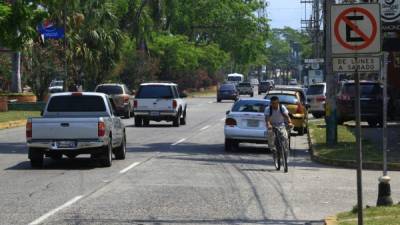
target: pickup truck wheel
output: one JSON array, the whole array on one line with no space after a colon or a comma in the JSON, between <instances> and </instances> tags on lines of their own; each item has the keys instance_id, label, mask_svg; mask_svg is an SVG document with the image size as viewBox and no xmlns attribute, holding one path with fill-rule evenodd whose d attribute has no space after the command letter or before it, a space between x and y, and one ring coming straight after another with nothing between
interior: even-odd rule
<instances>
[{"instance_id":1,"label":"pickup truck wheel","mask_svg":"<svg viewBox=\"0 0 400 225\"><path fill-rule=\"evenodd\" d=\"M143 123L143 119L141 117L137 116L135 116L135 126L138 127L142 127Z\"/></svg>"},{"instance_id":2,"label":"pickup truck wheel","mask_svg":"<svg viewBox=\"0 0 400 225\"><path fill-rule=\"evenodd\" d=\"M149 126L150 122L149 119L143 119L143 126L145 126L145 127Z\"/></svg>"},{"instance_id":3,"label":"pickup truck wheel","mask_svg":"<svg viewBox=\"0 0 400 225\"><path fill-rule=\"evenodd\" d=\"M186 109L183 114L182 118L180 118L180 124L182 125L186 125Z\"/></svg>"},{"instance_id":4,"label":"pickup truck wheel","mask_svg":"<svg viewBox=\"0 0 400 225\"><path fill-rule=\"evenodd\" d=\"M63 155L61 154L56 154L58 153L50 155L50 158L54 160L61 160Z\"/></svg>"},{"instance_id":5,"label":"pickup truck wheel","mask_svg":"<svg viewBox=\"0 0 400 225\"><path fill-rule=\"evenodd\" d=\"M180 125L180 114L177 114L179 115L175 118L174 118L173 122L173 126L175 127L179 127Z\"/></svg>"},{"instance_id":6,"label":"pickup truck wheel","mask_svg":"<svg viewBox=\"0 0 400 225\"><path fill-rule=\"evenodd\" d=\"M33 148L29 148L29 157L32 169L33 168L42 168L43 166L44 156L43 152L39 149Z\"/></svg>"},{"instance_id":7,"label":"pickup truck wheel","mask_svg":"<svg viewBox=\"0 0 400 225\"><path fill-rule=\"evenodd\" d=\"M121 145L115 150L114 154L116 159L118 160L122 160L126 158L126 138L124 133L124 136L122 140Z\"/></svg>"},{"instance_id":8,"label":"pickup truck wheel","mask_svg":"<svg viewBox=\"0 0 400 225\"><path fill-rule=\"evenodd\" d=\"M110 144L109 142L108 146L104 147L104 152L100 158L101 166L106 167L110 167L112 164L112 141L110 138Z\"/></svg>"},{"instance_id":9,"label":"pickup truck wheel","mask_svg":"<svg viewBox=\"0 0 400 225\"><path fill-rule=\"evenodd\" d=\"M221 99L217 99L217 102L221 102Z\"/></svg>"},{"instance_id":10,"label":"pickup truck wheel","mask_svg":"<svg viewBox=\"0 0 400 225\"><path fill-rule=\"evenodd\" d=\"M250 93L250 97L253 97L254 96L253 92L251 95Z\"/></svg>"}]
</instances>

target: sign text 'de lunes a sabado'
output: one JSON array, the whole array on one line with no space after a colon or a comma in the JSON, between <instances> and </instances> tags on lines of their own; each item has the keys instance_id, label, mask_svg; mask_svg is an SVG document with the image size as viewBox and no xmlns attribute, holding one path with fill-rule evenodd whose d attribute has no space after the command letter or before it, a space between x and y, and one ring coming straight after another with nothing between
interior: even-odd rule
<instances>
[{"instance_id":1,"label":"sign text 'de lunes a sabado'","mask_svg":"<svg viewBox=\"0 0 400 225\"><path fill-rule=\"evenodd\" d=\"M370 72L379 71L380 69L380 58L378 57L359 57L357 58L333 58L333 70L336 72Z\"/></svg>"}]
</instances>

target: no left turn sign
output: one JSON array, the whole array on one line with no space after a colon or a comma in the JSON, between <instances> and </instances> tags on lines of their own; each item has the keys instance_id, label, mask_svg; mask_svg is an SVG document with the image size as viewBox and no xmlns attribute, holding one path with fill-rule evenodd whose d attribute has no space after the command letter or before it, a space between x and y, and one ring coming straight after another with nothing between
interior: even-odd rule
<instances>
[{"instance_id":1,"label":"no left turn sign","mask_svg":"<svg viewBox=\"0 0 400 225\"><path fill-rule=\"evenodd\" d=\"M332 37L332 54L357 54L380 53L381 49L380 6L379 4L355 4L351 5L334 5L332 8L331 17Z\"/></svg>"}]
</instances>

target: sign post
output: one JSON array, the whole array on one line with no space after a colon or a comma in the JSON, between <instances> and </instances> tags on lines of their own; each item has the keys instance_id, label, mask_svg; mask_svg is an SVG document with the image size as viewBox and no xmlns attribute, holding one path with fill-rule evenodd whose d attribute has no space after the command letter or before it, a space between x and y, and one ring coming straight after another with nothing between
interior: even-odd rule
<instances>
[{"instance_id":1,"label":"sign post","mask_svg":"<svg viewBox=\"0 0 400 225\"><path fill-rule=\"evenodd\" d=\"M358 224L363 225L363 202L362 179L362 149L361 126L360 77L359 70L371 70L371 61L368 68L359 64L362 60L364 64L368 61L364 54L368 55L381 53L381 47L380 4L374 4L362 4L336 5L332 6L331 22L334 30L334 34L332 38L332 52L337 57L341 57L345 56L352 57L351 61L354 66L349 68L354 70L356 95L355 96L356 126L357 164L357 200ZM343 65L348 64L347 60L339 59L335 60ZM346 67L338 65L338 69Z\"/></svg>"}]
</instances>

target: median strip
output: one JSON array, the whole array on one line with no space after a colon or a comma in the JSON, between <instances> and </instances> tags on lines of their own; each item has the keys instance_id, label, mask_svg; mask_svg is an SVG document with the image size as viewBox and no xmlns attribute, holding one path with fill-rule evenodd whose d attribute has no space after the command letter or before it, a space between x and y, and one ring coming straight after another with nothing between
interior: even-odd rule
<instances>
[{"instance_id":1,"label":"median strip","mask_svg":"<svg viewBox=\"0 0 400 225\"><path fill-rule=\"evenodd\" d=\"M29 225L36 225L41 223L48 218L57 213L57 212L62 210L70 206L80 200L83 196L81 195L79 195L70 200L64 204L52 210L45 214L33 221L34 222L29 223Z\"/></svg>"}]
</instances>

